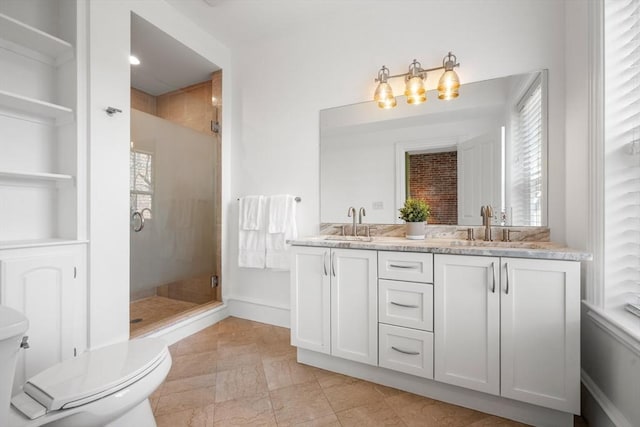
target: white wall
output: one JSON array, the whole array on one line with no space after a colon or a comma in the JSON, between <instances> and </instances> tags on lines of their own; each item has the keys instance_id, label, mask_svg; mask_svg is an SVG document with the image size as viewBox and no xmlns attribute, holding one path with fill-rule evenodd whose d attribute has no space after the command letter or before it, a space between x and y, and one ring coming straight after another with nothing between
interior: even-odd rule
<instances>
[{"instance_id":1,"label":"white wall","mask_svg":"<svg viewBox=\"0 0 640 427\"><path fill-rule=\"evenodd\" d=\"M232 197L250 194L290 193L303 197L297 211L300 235L317 234L319 221L319 110L331 107L370 100L375 88L374 79L383 63L394 73L403 72L415 57L426 67L438 65L449 50L456 54L461 65L458 73L464 83L549 68L549 134L550 224L553 240L565 241L564 48L564 4L555 0L490 0L481 2L470 0L435 0L422 2L404 1L380 2L370 7L363 7L356 16L337 16L317 28L276 40L270 39L233 49L235 107L233 111L232 178ZM231 236L229 249L225 254L232 283L229 296L281 308L289 307L289 276L285 273L237 268L235 260L237 256L237 206L231 206L228 229ZM433 88L437 76L434 72L428 88ZM412 24L407 18L420 17Z\"/></svg>"},{"instance_id":2,"label":"white wall","mask_svg":"<svg viewBox=\"0 0 640 427\"><path fill-rule=\"evenodd\" d=\"M134 12L224 70L223 89L223 123L230 123L232 73L230 51L163 1L108 0L89 2L90 35L89 50L90 56L89 85L89 175L90 189L89 208L89 346L93 348L128 339L129 329L129 160L130 86L128 57L130 49L130 13ZM228 154L231 130L228 126L222 133L223 165L222 202L227 205L230 184ZM108 118L104 110L108 106L123 109L123 113ZM222 244L224 248L226 238L226 229L222 229ZM222 277L225 278L227 267L223 265ZM223 208L223 223L226 214Z\"/></svg>"}]
</instances>

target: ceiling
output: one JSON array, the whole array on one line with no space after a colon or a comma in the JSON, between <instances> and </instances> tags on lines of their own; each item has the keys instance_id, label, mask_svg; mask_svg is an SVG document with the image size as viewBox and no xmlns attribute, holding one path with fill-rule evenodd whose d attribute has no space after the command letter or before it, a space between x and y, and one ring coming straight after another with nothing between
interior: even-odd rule
<instances>
[{"instance_id":1,"label":"ceiling","mask_svg":"<svg viewBox=\"0 0 640 427\"><path fill-rule=\"evenodd\" d=\"M290 36L306 29L327 26L338 17L357 17L366 11L370 11L383 2L382 0L166 0L175 8L210 33L217 39L229 47L233 47L259 40Z\"/></svg>"},{"instance_id":2,"label":"ceiling","mask_svg":"<svg viewBox=\"0 0 640 427\"><path fill-rule=\"evenodd\" d=\"M155 96L176 90L210 79L211 73L221 69L145 20L132 13L131 34L131 54L139 58L141 65L131 66L131 86L142 91Z\"/></svg>"}]
</instances>

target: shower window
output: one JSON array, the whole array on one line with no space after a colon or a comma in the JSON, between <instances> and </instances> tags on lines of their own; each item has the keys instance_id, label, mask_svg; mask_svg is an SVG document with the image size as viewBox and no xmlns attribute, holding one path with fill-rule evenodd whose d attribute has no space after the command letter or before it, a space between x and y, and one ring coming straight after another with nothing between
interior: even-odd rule
<instances>
[{"instance_id":1,"label":"shower window","mask_svg":"<svg viewBox=\"0 0 640 427\"><path fill-rule=\"evenodd\" d=\"M130 205L133 212L140 212L145 219L152 219L152 212L154 184L153 179L153 154L141 151L131 150L130 155Z\"/></svg>"}]
</instances>

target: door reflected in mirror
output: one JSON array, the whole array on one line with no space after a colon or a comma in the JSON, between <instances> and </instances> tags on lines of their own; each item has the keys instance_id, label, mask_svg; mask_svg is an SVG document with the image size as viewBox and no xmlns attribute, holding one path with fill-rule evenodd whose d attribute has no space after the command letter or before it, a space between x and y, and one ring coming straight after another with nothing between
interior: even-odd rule
<instances>
[{"instance_id":1,"label":"door reflected in mirror","mask_svg":"<svg viewBox=\"0 0 640 427\"><path fill-rule=\"evenodd\" d=\"M547 226L547 71L541 71L467 84L461 87L459 99L440 102L435 95L428 97L431 101L417 107L399 101L397 109L380 111L373 102L359 103L320 111L320 142L321 223L344 223L348 206L366 207L368 222L383 224L399 223L398 210L408 197L423 199L431 206L430 224L465 225L481 225L480 207L487 204L494 207L494 224L518 226Z\"/></svg>"}]
</instances>

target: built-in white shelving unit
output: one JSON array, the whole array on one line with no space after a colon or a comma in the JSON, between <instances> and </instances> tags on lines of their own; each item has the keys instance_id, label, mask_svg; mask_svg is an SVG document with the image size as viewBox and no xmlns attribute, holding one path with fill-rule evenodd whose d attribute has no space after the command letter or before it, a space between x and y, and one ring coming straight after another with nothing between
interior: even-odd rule
<instances>
[{"instance_id":1,"label":"built-in white shelving unit","mask_svg":"<svg viewBox=\"0 0 640 427\"><path fill-rule=\"evenodd\" d=\"M56 60L63 58L72 57L74 48L71 44L61 39L4 14L0 13L0 39L3 39L50 57Z\"/></svg>"},{"instance_id":2,"label":"built-in white shelving unit","mask_svg":"<svg viewBox=\"0 0 640 427\"><path fill-rule=\"evenodd\" d=\"M77 42L85 30L78 22L78 7L83 3L70 0L33 0L29 2L8 2L0 0L0 63L2 67L0 85L0 250L44 246L56 246L78 241L84 234L81 230L81 205L86 198L80 192L84 187L86 160L82 158L84 141L83 124L78 121L78 108L86 108L83 103L84 88L78 86L78 76L84 72L78 60Z\"/></svg>"},{"instance_id":3,"label":"built-in white shelving unit","mask_svg":"<svg viewBox=\"0 0 640 427\"><path fill-rule=\"evenodd\" d=\"M0 170L0 180L29 180L42 181L65 182L69 182L73 181L74 176L65 174L45 173L35 172L33 173L29 172L13 171L8 171Z\"/></svg>"},{"instance_id":4,"label":"built-in white shelving unit","mask_svg":"<svg viewBox=\"0 0 640 427\"><path fill-rule=\"evenodd\" d=\"M55 119L59 123L73 120L73 110L69 108L44 101L0 90L0 107L5 109L19 112L38 117Z\"/></svg>"}]
</instances>

